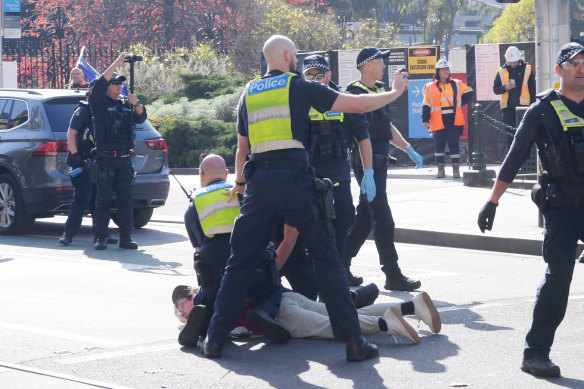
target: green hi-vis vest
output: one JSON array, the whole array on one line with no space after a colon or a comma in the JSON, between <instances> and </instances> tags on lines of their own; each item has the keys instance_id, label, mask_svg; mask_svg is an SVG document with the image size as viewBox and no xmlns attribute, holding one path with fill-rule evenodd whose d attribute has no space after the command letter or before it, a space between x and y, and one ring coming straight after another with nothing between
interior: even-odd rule
<instances>
[{"instance_id":1,"label":"green hi-vis vest","mask_svg":"<svg viewBox=\"0 0 584 389\"><path fill-rule=\"evenodd\" d=\"M299 148L304 148L302 142L294 139L292 134L289 95L290 81L296 74L289 72L278 76L254 80L246 85L246 101L248 121L248 135L252 154L282 149Z\"/></svg>"},{"instance_id":2,"label":"green hi-vis vest","mask_svg":"<svg viewBox=\"0 0 584 389\"><path fill-rule=\"evenodd\" d=\"M382 92L378 86L376 84L375 87L375 92L370 89L362 83L359 81L357 80L352 82L346 87L348 88L351 86L355 86L370 94L379 93L381 93Z\"/></svg>"},{"instance_id":3,"label":"green hi-vis vest","mask_svg":"<svg viewBox=\"0 0 584 389\"><path fill-rule=\"evenodd\" d=\"M232 182L221 181L207 186L196 193L194 197L194 202L198 215L200 223L204 233L207 237L211 238L216 234L231 233L235 219L240 213L240 202L236 199L229 201L229 197L224 194L224 190L234 187Z\"/></svg>"},{"instance_id":4,"label":"green hi-vis vest","mask_svg":"<svg viewBox=\"0 0 584 389\"><path fill-rule=\"evenodd\" d=\"M338 112L330 111L323 113L318 112L317 110L311 107L309 114L309 117L311 121L336 121L343 122L344 120L344 115L342 112Z\"/></svg>"},{"instance_id":5,"label":"green hi-vis vest","mask_svg":"<svg viewBox=\"0 0 584 389\"><path fill-rule=\"evenodd\" d=\"M549 100L549 101L559 118L564 131L568 131L570 128L579 127L581 128L584 127L584 120L580 117L573 114L564 104L561 99Z\"/></svg>"}]
</instances>

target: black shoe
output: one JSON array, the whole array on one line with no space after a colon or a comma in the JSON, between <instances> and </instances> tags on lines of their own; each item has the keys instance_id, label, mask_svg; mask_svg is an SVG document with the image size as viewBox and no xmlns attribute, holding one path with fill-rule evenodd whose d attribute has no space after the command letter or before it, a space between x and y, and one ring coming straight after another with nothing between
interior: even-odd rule
<instances>
[{"instance_id":1,"label":"black shoe","mask_svg":"<svg viewBox=\"0 0 584 389\"><path fill-rule=\"evenodd\" d=\"M130 249L137 249L138 247L138 245L136 241L134 241L131 237L129 238L121 238L119 245L119 248Z\"/></svg>"},{"instance_id":2,"label":"black shoe","mask_svg":"<svg viewBox=\"0 0 584 389\"><path fill-rule=\"evenodd\" d=\"M116 244L118 243L118 239L113 238L108 235L106 239L107 244Z\"/></svg>"},{"instance_id":3,"label":"black shoe","mask_svg":"<svg viewBox=\"0 0 584 389\"><path fill-rule=\"evenodd\" d=\"M222 345L217 343L212 342L207 339L206 338L203 342L198 344L199 348L199 350L205 357L210 358L217 358L221 357Z\"/></svg>"},{"instance_id":4,"label":"black shoe","mask_svg":"<svg viewBox=\"0 0 584 389\"><path fill-rule=\"evenodd\" d=\"M347 270L347 274L348 280L350 286L358 286L362 284L363 282L363 277L355 276L349 271L351 270Z\"/></svg>"},{"instance_id":5,"label":"black shoe","mask_svg":"<svg viewBox=\"0 0 584 389\"><path fill-rule=\"evenodd\" d=\"M579 263L584 263L584 254L583 256L579 258Z\"/></svg>"},{"instance_id":6,"label":"black shoe","mask_svg":"<svg viewBox=\"0 0 584 389\"><path fill-rule=\"evenodd\" d=\"M188 316L186 324L178 336L178 343L183 346L188 347L196 347L199 336L202 334L204 327L209 323L209 313L204 305L195 305Z\"/></svg>"},{"instance_id":7,"label":"black shoe","mask_svg":"<svg viewBox=\"0 0 584 389\"><path fill-rule=\"evenodd\" d=\"M554 364L548 357L544 356L536 356L530 359L524 358L522 362L521 370L527 373L540 377L556 377L560 376L560 367Z\"/></svg>"},{"instance_id":8,"label":"black shoe","mask_svg":"<svg viewBox=\"0 0 584 389\"><path fill-rule=\"evenodd\" d=\"M64 233L63 234L59 239L58 242L62 245L67 246L72 243L72 237L68 236Z\"/></svg>"},{"instance_id":9,"label":"black shoe","mask_svg":"<svg viewBox=\"0 0 584 389\"><path fill-rule=\"evenodd\" d=\"M346 361L361 361L367 359L373 358L378 356L378 350L376 344L368 343L362 335L358 337L348 339L346 350Z\"/></svg>"},{"instance_id":10,"label":"black shoe","mask_svg":"<svg viewBox=\"0 0 584 389\"><path fill-rule=\"evenodd\" d=\"M273 343L280 344L287 343L291 338L290 332L281 324L276 320L269 316L266 312L259 310L251 309L246 314L246 322L251 326L262 331Z\"/></svg>"},{"instance_id":11,"label":"black shoe","mask_svg":"<svg viewBox=\"0 0 584 389\"><path fill-rule=\"evenodd\" d=\"M103 250L107 249L107 245L105 237L104 239L96 239L94 246L95 250Z\"/></svg>"},{"instance_id":12,"label":"black shoe","mask_svg":"<svg viewBox=\"0 0 584 389\"><path fill-rule=\"evenodd\" d=\"M412 291L421 287L421 282L418 280L412 280L401 274L396 277L387 276L385 286L383 287L387 290L402 291Z\"/></svg>"},{"instance_id":13,"label":"black shoe","mask_svg":"<svg viewBox=\"0 0 584 389\"><path fill-rule=\"evenodd\" d=\"M379 290L377 286L373 283L359 288L350 292L353 298L354 304L357 309L373 304L377 298L379 294Z\"/></svg>"}]
</instances>

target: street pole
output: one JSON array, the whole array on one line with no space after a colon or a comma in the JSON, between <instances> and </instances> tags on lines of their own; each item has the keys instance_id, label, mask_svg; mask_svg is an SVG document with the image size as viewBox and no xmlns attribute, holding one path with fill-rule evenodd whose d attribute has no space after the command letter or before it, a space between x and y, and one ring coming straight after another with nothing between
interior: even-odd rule
<instances>
[{"instance_id":1,"label":"street pole","mask_svg":"<svg viewBox=\"0 0 584 389\"><path fill-rule=\"evenodd\" d=\"M3 69L3 48L2 46L4 34L4 0L0 0L0 54L0 88L3 88L3 80L4 76Z\"/></svg>"}]
</instances>

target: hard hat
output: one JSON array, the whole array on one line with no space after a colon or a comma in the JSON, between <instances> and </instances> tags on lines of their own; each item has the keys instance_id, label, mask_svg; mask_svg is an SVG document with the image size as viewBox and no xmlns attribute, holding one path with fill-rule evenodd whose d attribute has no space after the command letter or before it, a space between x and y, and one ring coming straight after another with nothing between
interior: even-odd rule
<instances>
[{"instance_id":1,"label":"hard hat","mask_svg":"<svg viewBox=\"0 0 584 389\"><path fill-rule=\"evenodd\" d=\"M440 59L436 64L435 67L436 69L449 68L451 67L450 63L448 61L444 59Z\"/></svg>"},{"instance_id":2,"label":"hard hat","mask_svg":"<svg viewBox=\"0 0 584 389\"><path fill-rule=\"evenodd\" d=\"M515 62L519 61L520 58L521 60L521 54L518 48L514 46L510 46L506 51L505 56L506 61L509 62Z\"/></svg>"}]
</instances>

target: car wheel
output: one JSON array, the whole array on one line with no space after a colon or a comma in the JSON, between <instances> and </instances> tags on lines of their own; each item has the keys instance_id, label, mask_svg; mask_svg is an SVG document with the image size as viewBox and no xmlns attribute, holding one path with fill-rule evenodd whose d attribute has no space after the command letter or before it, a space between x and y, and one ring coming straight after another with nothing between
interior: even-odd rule
<instances>
[{"instance_id":1,"label":"car wheel","mask_svg":"<svg viewBox=\"0 0 584 389\"><path fill-rule=\"evenodd\" d=\"M21 194L20 190L14 178L9 174L0 175L0 234L5 235L15 235L23 233L26 228L30 226L34 219L27 214Z\"/></svg>"},{"instance_id":2,"label":"car wheel","mask_svg":"<svg viewBox=\"0 0 584 389\"><path fill-rule=\"evenodd\" d=\"M141 228L148 224L152 217L154 208L133 208L133 220L134 228ZM114 223L119 227L118 213L111 213L111 218Z\"/></svg>"}]
</instances>

